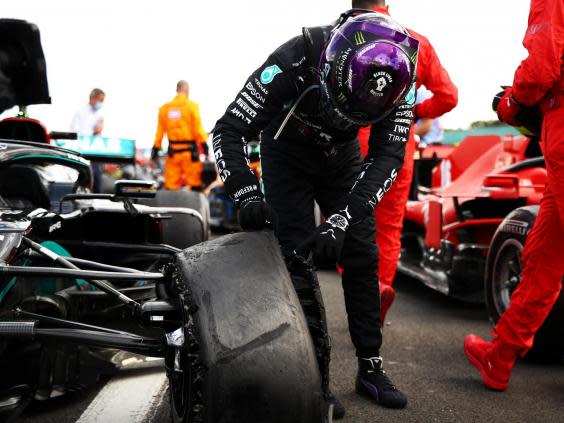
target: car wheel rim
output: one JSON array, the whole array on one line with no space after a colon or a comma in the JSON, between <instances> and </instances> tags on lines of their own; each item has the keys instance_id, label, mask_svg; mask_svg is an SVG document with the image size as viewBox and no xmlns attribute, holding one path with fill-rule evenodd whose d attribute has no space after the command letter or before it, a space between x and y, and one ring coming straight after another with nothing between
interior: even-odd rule
<instances>
[{"instance_id":1,"label":"car wheel rim","mask_svg":"<svg viewBox=\"0 0 564 423\"><path fill-rule=\"evenodd\" d=\"M169 387L171 398L171 406L176 417L175 421L183 421L189 410L192 394L192 367L190 364L189 354L185 351L180 349L173 349L170 353Z\"/></svg>"},{"instance_id":2,"label":"car wheel rim","mask_svg":"<svg viewBox=\"0 0 564 423\"><path fill-rule=\"evenodd\" d=\"M496 310L499 317L506 310L509 305L511 296L518 285L521 277L522 265L521 256L523 248L522 243L514 239L508 239L502 245L498 251L494 262L493 271L493 277L492 290Z\"/></svg>"}]
</instances>

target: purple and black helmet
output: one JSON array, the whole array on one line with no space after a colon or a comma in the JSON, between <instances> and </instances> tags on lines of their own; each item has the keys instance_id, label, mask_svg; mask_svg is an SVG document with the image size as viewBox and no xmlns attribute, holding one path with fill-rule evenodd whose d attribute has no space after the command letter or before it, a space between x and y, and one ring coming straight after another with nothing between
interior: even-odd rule
<instances>
[{"instance_id":1,"label":"purple and black helmet","mask_svg":"<svg viewBox=\"0 0 564 423\"><path fill-rule=\"evenodd\" d=\"M418 41L408 35L408 31L384 13L370 12L350 18L333 30L322 54L320 63L321 79L321 101L324 114L335 124L343 128L373 124L387 115L408 93L415 81L418 45Z\"/></svg>"}]
</instances>

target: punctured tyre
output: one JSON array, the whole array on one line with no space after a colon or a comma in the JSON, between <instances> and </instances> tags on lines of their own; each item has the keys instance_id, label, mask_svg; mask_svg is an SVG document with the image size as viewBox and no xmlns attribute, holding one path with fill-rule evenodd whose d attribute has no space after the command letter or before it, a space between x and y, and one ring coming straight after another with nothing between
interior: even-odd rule
<instances>
[{"instance_id":1,"label":"punctured tyre","mask_svg":"<svg viewBox=\"0 0 564 423\"><path fill-rule=\"evenodd\" d=\"M189 413L175 412L182 408L171 394L171 409L174 422L231 423L319 423L325 421L326 405L323 399L320 375L313 345L303 313L275 238L271 232L246 232L226 236L194 246L177 255L174 278L178 286L184 286L180 297L187 314L184 345L185 363L191 367L183 370L189 375L186 406ZM171 392L182 390L177 386L171 386Z\"/></svg>"}]
</instances>

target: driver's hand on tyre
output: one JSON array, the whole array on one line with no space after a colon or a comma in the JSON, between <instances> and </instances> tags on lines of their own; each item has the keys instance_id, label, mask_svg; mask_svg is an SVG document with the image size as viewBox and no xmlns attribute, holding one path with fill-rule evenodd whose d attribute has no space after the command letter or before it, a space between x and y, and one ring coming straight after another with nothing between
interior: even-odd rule
<instances>
[{"instance_id":1,"label":"driver's hand on tyre","mask_svg":"<svg viewBox=\"0 0 564 423\"><path fill-rule=\"evenodd\" d=\"M247 202L242 205L239 211L239 221L240 225L243 230L255 230L272 229L276 228L277 218L276 214L269 204L262 200L253 200Z\"/></svg>"},{"instance_id":2,"label":"driver's hand on tyre","mask_svg":"<svg viewBox=\"0 0 564 423\"><path fill-rule=\"evenodd\" d=\"M348 220L343 216L339 214L333 214L323 223L316 228L311 236L298 247L295 249L297 253L303 255L305 251L312 251L315 261L324 262L337 262L340 258L344 243L346 231L349 225Z\"/></svg>"}]
</instances>

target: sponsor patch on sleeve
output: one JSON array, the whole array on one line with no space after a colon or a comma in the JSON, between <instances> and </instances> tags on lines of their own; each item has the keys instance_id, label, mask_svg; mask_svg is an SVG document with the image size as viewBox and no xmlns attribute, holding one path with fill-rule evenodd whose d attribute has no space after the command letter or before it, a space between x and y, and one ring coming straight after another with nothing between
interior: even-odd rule
<instances>
[{"instance_id":1,"label":"sponsor patch on sleeve","mask_svg":"<svg viewBox=\"0 0 564 423\"><path fill-rule=\"evenodd\" d=\"M267 67L266 67L261 74L260 79L260 80L263 84L267 84L271 83L274 79L276 75L283 72L279 67L278 65L272 65Z\"/></svg>"},{"instance_id":2,"label":"sponsor patch on sleeve","mask_svg":"<svg viewBox=\"0 0 564 423\"><path fill-rule=\"evenodd\" d=\"M406 103L410 105L414 105L416 100L416 85L414 82L411 87L405 98Z\"/></svg>"}]
</instances>

